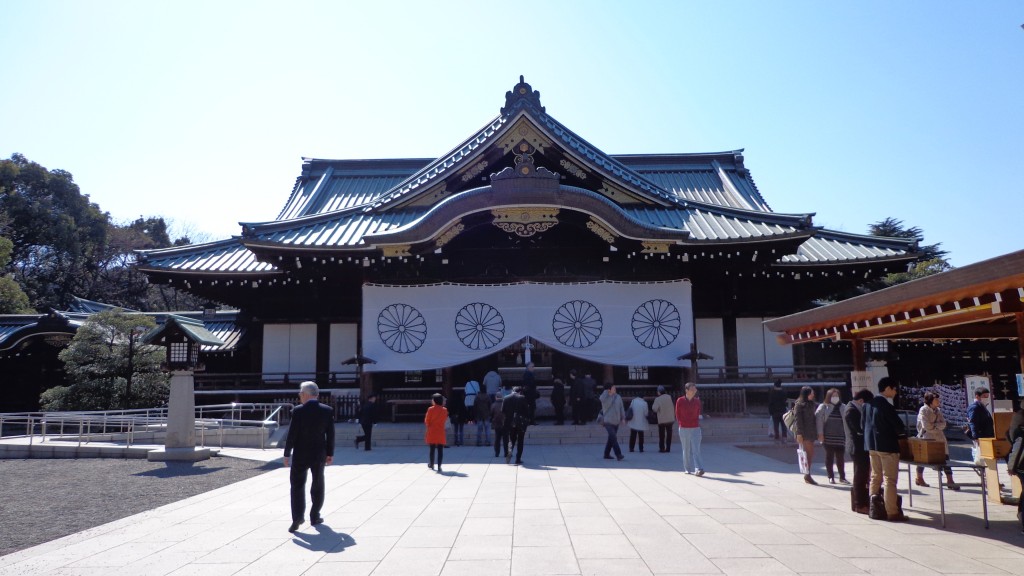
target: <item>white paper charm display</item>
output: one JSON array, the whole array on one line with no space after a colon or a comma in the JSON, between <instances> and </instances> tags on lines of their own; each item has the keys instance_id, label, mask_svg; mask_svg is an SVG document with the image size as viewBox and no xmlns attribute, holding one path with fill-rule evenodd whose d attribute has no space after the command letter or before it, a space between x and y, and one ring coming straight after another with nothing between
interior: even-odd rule
<instances>
[{"instance_id":1,"label":"white paper charm display","mask_svg":"<svg viewBox=\"0 0 1024 576\"><path fill-rule=\"evenodd\" d=\"M690 284L688 280L656 283L601 282L574 284L521 283L497 285L438 284L417 286L363 285L362 353L378 362L364 366L365 371L397 371L434 369L468 362L500 350L528 336L552 348L580 358L613 365L679 366L678 356L688 351L694 336Z\"/></svg>"}]
</instances>

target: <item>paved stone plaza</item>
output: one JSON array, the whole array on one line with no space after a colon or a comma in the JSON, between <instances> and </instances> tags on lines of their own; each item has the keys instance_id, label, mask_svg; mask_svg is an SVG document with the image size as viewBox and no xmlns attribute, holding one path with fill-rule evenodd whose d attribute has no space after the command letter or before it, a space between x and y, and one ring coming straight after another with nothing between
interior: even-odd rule
<instances>
[{"instance_id":1,"label":"paved stone plaza","mask_svg":"<svg viewBox=\"0 0 1024 576\"><path fill-rule=\"evenodd\" d=\"M683 475L677 446L672 454L626 452L624 462L602 460L600 445L527 446L524 466L508 466L486 448L466 447L447 449L443 476L425 467L426 448L380 448L367 452L340 447L327 474L326 523L289 535L288 472L282 468L209 492L0 558L0 574L123 575L403 575L690 574L1024 574L1024 541L1011 506L990 505L991 530L984 530L977 488L947 494L947 528L940 528L936 488L916 489L910 524L877 522L849 511L849 492L844 486L806 486L791 465L726 444L705 444L706 477ZM268 460L280 457L280 451L227 449L225 454Z\"/></svg>"}]
</instances>

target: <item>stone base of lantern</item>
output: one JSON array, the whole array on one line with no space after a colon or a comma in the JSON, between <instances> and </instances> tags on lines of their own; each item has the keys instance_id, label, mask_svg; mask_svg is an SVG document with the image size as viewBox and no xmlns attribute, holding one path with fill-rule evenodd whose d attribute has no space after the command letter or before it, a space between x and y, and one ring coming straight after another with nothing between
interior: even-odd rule
<instances>
[{"instance_id":1,"label":"stone base of lantern","mask_svg":"<svg viewBox=\"0 0 1024 576\"><path fill-rule=\"evenodd\" d=\"M147 460L153 462L167 462L171 461L184 462L195 462L209 459L213 455L213 451L207 448L163 448L150 451L147 455Z\"/></svg>"}]
</instances>

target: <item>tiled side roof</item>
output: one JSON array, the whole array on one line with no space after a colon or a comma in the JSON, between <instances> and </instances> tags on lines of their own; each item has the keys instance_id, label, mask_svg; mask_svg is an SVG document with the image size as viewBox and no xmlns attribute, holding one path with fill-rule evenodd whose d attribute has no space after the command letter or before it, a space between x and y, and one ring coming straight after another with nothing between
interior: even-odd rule
<instances>
[{"instance_id":1,"label":"tiled side roof","mask_svg":"<svg viewBox=\"0 0 1024 576\"><path fill-rule=\"evenodd\" d=\"M847 264L858 261L878 260L906 258L916 247L916 242L909 240L850 234L827 230L820 230L817 234L801 244L796 254L786 255L780 259L780 264Z\"/></svg>"},{"instance_id":2,"label":"tiled side roof","mask_svg":"<svg viewBox=\"0 0 1024 576\"><path fill-rule=\"evenodd\" d=\"M350 160L326 160L304 159L302 174L298 177L288 201L275 220L284 220L340 210L369 203L381 194L388 191L431 162L432 159L411 159Z\"/></svg>"},{"instance_id":3,"label":"tiled side roof","mask_svg":"<svg viewBox=\"0 0 1024 576\"><path fill-rule=\"evenodd\" d=\"M764 239L795 234L802 230L805 217L773 214L763 215L754 212L746 213L735 211L716 210L706 205L690 205L686 207L655 208L643 207L638 208L626 207L623 211L640 221L651 225L690 231L692 240L709 241L751 240Z\"/></svg>"},{"instance_id":4,"label":"tiled side roof","mask_svg":"<svg viewBox=\"0 0 1024 576\"><path fill-rule=\"evenodd\" d=\"M143 251L139 252L140 259L139 266L142 270L153 269L174 272L241 273L266 273L278 271L272 264L258 261L253 253L240 242L239 237L226 240L205 244L176 248Z\"/></svg>"},{"instance_id":5,"label":"tiled side roof","mask_svg":"<svg viewBox=\"0 0 1024 576\"><path fill-rule=\"evenodd\" d=\"M425 208L395 210L391 212L377 213L354 209L336 213L284 223L269 223L265 225L252 226L246 233L245 239L292 246L329 247L341 248L359 246L365 236L389 231L406 225L421 217L428 210Z\"/></svg>"}]
</instances>

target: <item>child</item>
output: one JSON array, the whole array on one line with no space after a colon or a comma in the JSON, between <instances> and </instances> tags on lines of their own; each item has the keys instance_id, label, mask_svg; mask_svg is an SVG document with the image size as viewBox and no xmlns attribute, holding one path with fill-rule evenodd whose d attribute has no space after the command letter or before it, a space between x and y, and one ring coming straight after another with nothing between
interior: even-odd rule
<instances>
[{"instance_id":1,"label":"child","mask_svg":"<svg viewBox=\"0 0 1024 576\"><path fill-rule=\"evenodd\" d=\"M446 443L445 423L448 418L448 411L444 406L444 398L439 392L432 395L433 405L428 408L424 419L425 427L425 443L429 445L429 467L434 470L435 449L437 453L437 472L442 473L443 450Z\"/></svg>"}]
</instances>

